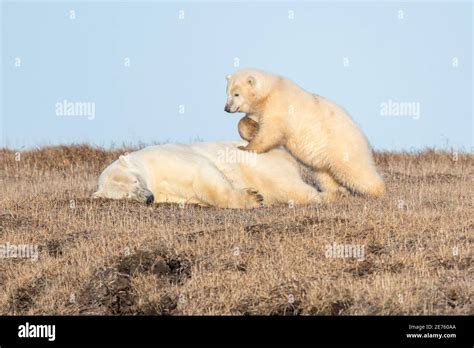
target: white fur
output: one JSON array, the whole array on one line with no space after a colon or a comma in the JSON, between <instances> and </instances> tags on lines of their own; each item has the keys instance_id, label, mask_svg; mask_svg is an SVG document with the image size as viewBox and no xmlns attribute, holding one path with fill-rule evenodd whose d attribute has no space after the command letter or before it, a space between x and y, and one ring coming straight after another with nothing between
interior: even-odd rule
<instances>
[{"instance_id":1,"label":"white fur","mask_svg":"<svg viewBox=\"0 0 474 348\"><path fill-rule=\"evenodd\" d=\"M93 197L113 198L117 199L128 198L143 201L143 196L136 195L137 190L148 190L153 193L155 202L192 203L215 206L223 208L251 208L261 206L255 194L248 189L254 189L263 196L265 204L288 203L300 204L320 201L319 192L302 180L297 161L283 149L275 149L264 154L256 155L240 150L236 147L247 142L214 142L212 143L198 143L189 145L171 144L152 146L132 153L115 161L104 170L99 179L99 188ZM137 188L134 178L138 178L142 184Z\"/></svg>"},{"instance_id":2,"label":"white fur","mask_svg":"<svg viewBox=\"0 0 474 348\"><path fill-rule=\"evenodd\" d=\"M348 188L352 191L373 196L382 196L386 190L383 181L377 172L369 143L361 130L343 109L328 99L309 93L288 79L258 70L239 70L228 79L226 112L245 112L247 116L259 123L259 130L244 149L260 153L264 153L282 144L298 159L313 169L322 189L328 193L335 192Z\"/></svg>"}]
</instances>

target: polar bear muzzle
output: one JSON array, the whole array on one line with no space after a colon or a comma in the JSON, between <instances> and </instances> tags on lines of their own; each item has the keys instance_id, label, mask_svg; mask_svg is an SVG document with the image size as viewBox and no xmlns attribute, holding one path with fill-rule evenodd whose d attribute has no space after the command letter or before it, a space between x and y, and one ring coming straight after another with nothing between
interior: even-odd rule
<instances>
[{"instance_id":1,"label":"polar bear muzzle","mask_svg":"<svg viewBox=\"0 0 474 348\"><path fill-rule=\"evenodd\" d=\"M155 198L153 194L149 189L145 188L139 188L136 193L136 198L139 202L144 203L148 205L151 205L154 201Z\"/></svg>"}]
</instances>

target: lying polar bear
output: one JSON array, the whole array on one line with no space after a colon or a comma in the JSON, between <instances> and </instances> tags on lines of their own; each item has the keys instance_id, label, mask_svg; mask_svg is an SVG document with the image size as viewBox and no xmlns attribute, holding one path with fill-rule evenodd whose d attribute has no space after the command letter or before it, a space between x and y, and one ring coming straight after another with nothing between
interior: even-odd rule
<instances>
[{"instance_id":1,"label":"lying polar bear","mask_svg":"<svg viewBox=\"0 0 474 348\"><path fill-rule=\"evenodd\" d=\"M262 205L262 197L265 204L286 203L302 204L321 201L320 194L317 189L307 184L302 180L298 163L289 153L282 149L275 149L263 154L256 154L243 151L236 148L247 142L215 142L186 145L182 144L169 144L153 146L122 156L107 167L100 175L98 189L93 195L94 198L131 199L148 204L165 202L174 203L190 203L227 208L254 208Z\"/></svg>"}]
</instances>

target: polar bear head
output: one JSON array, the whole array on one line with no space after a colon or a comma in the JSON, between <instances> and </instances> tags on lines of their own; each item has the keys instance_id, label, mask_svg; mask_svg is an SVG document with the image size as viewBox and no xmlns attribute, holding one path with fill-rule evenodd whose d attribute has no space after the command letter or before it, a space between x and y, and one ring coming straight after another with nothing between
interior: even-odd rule
<instances>
[{"instance_id":1,"label":"polar bear head","mask_svg":"<svg viewBox=\"0 0 474 348\"><path fill-rule=\"evenodd\" d=\"M234 75L227 75L227 101L225 107L225 111L231 113L240 112L247 113L251 113L258 109L259 104L261 103L270 92L278 77L274 75L258 70L251 69L238 70Z\"/></svg>"},{"instance_id":2,"label":"polar bear head","mask_svg":"<svg viewBox=\"0 0 474 348\"><path fill-rule=\"evenodd\" d=\"M131 162L129 155L122 155L114 162L107 167L102 173L99 178L98 190L93 194L93 198L126 199L135 200L142 203L151 204L154 200L154 195L147 187L145 179L136 166Z\"/></svg>"}]
</instances>

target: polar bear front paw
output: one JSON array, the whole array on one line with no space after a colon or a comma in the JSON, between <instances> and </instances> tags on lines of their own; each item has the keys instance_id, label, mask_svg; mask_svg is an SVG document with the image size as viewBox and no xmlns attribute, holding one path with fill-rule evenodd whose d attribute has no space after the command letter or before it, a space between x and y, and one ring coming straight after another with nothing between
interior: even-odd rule
<instances>
[{"instance_id":1,"label":"polar bear front paw","mask_svg":"<svg viewBox=\"0 0 474 348\"><path fill-rule=\"evenodd\" d=\"M350 196L347 190L344 190L340 189L342 190L326 191L322 192L321 195L322 198L324 202L335 202L342 199L342 198Z\"/></svg>"},{"instance_id":2,"label":"polar bear front paw","mask_svg":"<svg viewBox=\"0 0 474 348\"><path fill-rule=\"evenodd\" d=\"M255 207L261 207L263 206L264 198L258 191L252 188L249 188L245 190L245 191L250 203L252 208Z\"/></svg>"}]
</instances>

